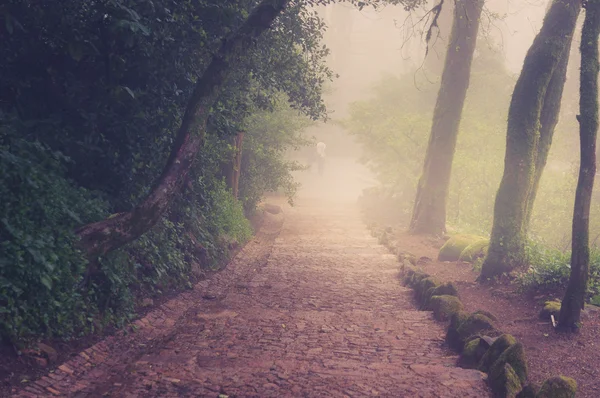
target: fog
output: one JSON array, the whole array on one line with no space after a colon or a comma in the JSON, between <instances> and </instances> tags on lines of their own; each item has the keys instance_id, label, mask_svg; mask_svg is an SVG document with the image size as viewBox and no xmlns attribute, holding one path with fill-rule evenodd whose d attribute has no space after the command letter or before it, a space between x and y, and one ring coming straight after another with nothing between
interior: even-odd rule
<instances>
[{"instance_id":1,"label":"fog","mask_svg":"<svg viewBox=\"0 0 600 398\"><path fill-rule=\"evenodd\" d=\"M339 200L354 200L365 187L376 185L375 177L358 161L362 150L337 122L348 117L348 108L351 103L370 98L372 86L386 75L397 76L417 70L415 78L419 85L435 84L439 79L452 18L452 10L446 6L439 19L440 30L434 35L427 58L424 30L428 27L431 15L426 14L435 2L409 14L399 6L387 6L377 9L367 7L361 10L349 4L339 3L317 8L328 27L323 41L331 51L328 64L338 76L330 85L324 97L328 108L330 120L326 123L319 123L306 131L307 135L327 144L327 165L323 177L318 174L315 166L306 171L295 173L295 177L302 185L300 196L316 196ZM500 52L509 71L517 77L527 51L543 20L546 1L517 1L493 0L486 3L481 25L478 47L489 46ZM296 155L295 159L306 165L310 164L314 149L310 148Z\"/></svg>"}]
</instances>

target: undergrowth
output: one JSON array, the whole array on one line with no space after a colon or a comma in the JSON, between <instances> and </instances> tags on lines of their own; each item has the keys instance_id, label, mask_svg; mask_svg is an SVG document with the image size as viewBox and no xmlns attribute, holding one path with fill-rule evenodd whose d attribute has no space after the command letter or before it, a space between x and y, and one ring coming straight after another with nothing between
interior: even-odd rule
<instances>
[{"instance_id":1,"label":"undergrowth","mask_svg":"<svg viewBox=\"0 0 600 398\"><path fill-rule=\"evenodd\" d=\"M527 251L529 262L529 268L525 271L517 274L517 282L524 291L561 291L567 286L571 269L570 264L571 251L564 251L544 245L540 243L530 242L527 247ZM587 295L593 304L600 305L600 250L594 246L590 253L590 268Z\"/></svg>"},{"instance_id":2,"label":"undergrowth","mask_svg":"<svg viewBox=\"0 0 600 398\"><path fill-rule=\"evenodd\" d=\"M87 278L88 262L77 248L77 240L74 231L78 226L107 217L109 205L97 193L78 187L65 176L66 165L70 162L68 158L36 141L30 142L19 138L16 125L0 125L0 257L0 340L22 345L40 338L58 338L66 340L97 332L108 326L121 327L135 316L136 305L142 297L153 297L175 289L190 288L204 268L213 267L229 255L231 244L240 245L250 238L252 231L249 221L245 218L241 202L234 198L223 182L215 178L198 181L197 188L180 197L177 204L147 233L129 245L100 259L98 272Z\"/></svg>"}]
</instances>

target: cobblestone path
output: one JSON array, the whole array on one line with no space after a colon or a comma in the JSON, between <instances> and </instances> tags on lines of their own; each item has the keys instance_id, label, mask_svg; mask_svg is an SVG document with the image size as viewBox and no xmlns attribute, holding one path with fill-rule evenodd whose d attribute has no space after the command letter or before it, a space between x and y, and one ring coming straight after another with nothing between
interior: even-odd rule
<instances>
[{"instance_id":1,"label":"cobblestone path","mask_svg":"<svg viewBox=\"0 0 600 398\"><path fill-rule=\"evenodd\" d=\"M233 397L489 397L481 372L454 367L455 357L442 349L443 327L432 320L430 313L414 310L410 293L398 280L399 264L368 234L354 205L325 206L315 201L303 200L294 208L286 207L283 227L275 218L269 220L263 233L243 250L226 270L138 322L139 332L109 339L64 365L54 374L29 387L21 396L64 395L79 397L98 396L127 397L217 397L221 394Z\"/></svg>"}]
</instances>

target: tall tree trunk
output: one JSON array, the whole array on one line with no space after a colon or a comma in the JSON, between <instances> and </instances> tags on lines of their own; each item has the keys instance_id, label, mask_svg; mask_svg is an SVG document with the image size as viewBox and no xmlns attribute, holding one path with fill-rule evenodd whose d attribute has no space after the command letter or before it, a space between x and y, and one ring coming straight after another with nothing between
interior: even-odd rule
<instances>
[{"instance_id":1,"label":"tall tree trunk","mask_svg":"<svg viewBox=\"0 0 600 398\"><path fill-rule=\"evenodd\" d=\"M240 28L231 36L223 40L222 45L195 86L180 127L169 158L161 176L147 197L130 212L120 213L113 217L81 227L76 232L80 239L80 246L87 254L91 258L104 254L138 238L155 224L169 206L181 185L204 141L207 118L211 108L219 94L220 90L239 58L246 54L255 39L268 29L290 0L263 0L252 12Z\"/></svg>"},{"instance_id":2,"label":"tall tree trunk","mask_svg":"<svg viewBox=\"0 0 600 398\"><path fill-rule=\"evenodd\" d=\"M555 0L547 13L540 31L536 37L526 56L521 74L515 86L509 110L504 173L495 201L494 218L488 254L483 264L480 279L485 280L510 271L525 262L526 225L530 196L534 181L536 160L540 137L540 119L542 115L543 103L553 74L557 69L565 49L571 41L575 25L581 6L580 0Z\"/></svg>"},{"instance_id":3,"label":"tall tree trunk","mask_svg":"<svg viewBox=\"0 0 600 398\"><path fill-rule=\"evenodd\" d=\"M572 247L570 280L562 304L558 324L559 328L566 331L577 331L580 318L580 313L583 308L588 279L590 254L589 249L589 225L590 207L596 169L596 141L598 126L598 76L599 70L598 37L600 33L600 0L589 0L586 5L586 15L583 27L581 44L580 101L580 114L577 118L580 126L580 168L575 200L572 230Z\"/></svg>"},{"instance_id":4,"label":"tall tree trunk","mask_svg":"<svg viewBox=\"0 0 600 398\"><path fill-rule=\"evenodd\" d=\"M419 181L410 227L412 233L421 233L440 234L445 232L446 214L446 207L452 164L465 97L469 85L471 65L479 27L480 18L483 6L483 0L456 0L454 11L454 18L439 91L434 112L431 132L422 175Z\"/></svg>"},{"instance_id":5,"label":"tall tree trunk","mask_svg":"<svg viewBox=\"0 0 600 398\"><path fill-rule=\"evenodd\" d=\"M222 172L225 177L227 186L231 190L234 197L237 198L238 196L239 182L241 163L242 147L244 132L239 132L236 136L232 138L231 142L234 151L230 159L227 160L222 166Z\"/></svg>"},{"instance_id":6,"label":"tall tree trunk","mask_svg":"<svg viewBox=\"0 0 600 398\"><path fill-rule=\"evenodd\" d=\"M527 205L525 223L525 234L528 230L537 193L542 175L547 162L548 155L551 147L554 131L559 119L563 90L566 82L569 57L572 41L572 36L571 39L565 48L556 69L552 74L543 102L540 118L540 135L535 163L535 168L532 186Z\"/></svg>"}]
</instances>

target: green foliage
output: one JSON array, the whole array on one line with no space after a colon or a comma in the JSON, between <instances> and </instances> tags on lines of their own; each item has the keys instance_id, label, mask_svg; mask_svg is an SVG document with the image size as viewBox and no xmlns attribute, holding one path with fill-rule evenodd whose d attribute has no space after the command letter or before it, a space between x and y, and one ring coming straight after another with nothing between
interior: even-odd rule
<instances>
[{"instance_id":1,"label":"green foliage","mask_svg":"<svg viewBox=\"0 0 600 398\"><path fill-rule=\"evenodd\" d=\"M75 237L73 233L74 228L82 223L99 219L106 215L106 203L82 188L78 188L65 177L65 165L69 159L36 141L28 142L19 138L20 128L13 120L5 117L0 120L0 257L0 338L18 339L35 333L56 334L62 337L70 337L79 331L92 329L91 318L97 311L93 302L93 293L83 291L79 286L87 265L85 259L74 247Z\"/></svg>"},{"instance_id":2,"label":"green foliage","mask_svg":"<svg viewBox=\"0 0 600 398\"><path fill-rule=\"evenodd\" d=\"M243 205L235 199L224 183L220 182L211 193L211 199L213 203L213 211L209 216L209 221L217 227L216 236L226 236L238 243L244 243L248 241L252 235L252 229L250 224L244 215Z\"/></svg>"},{"instance_id":3,"label":"green foliage","mask_svg":"<svg viewBox=\"0 0 600 398\"><path fill-rule=\"evenodd\" d=\"M297 149L310 143L301 132L313 122L290 107L284 95L279 95L274 101L274 107L270 112L264 111L256 112L246 120L246 128L247 134L244 140L242 159L242 170L240 184L240 194L244 207L247 212L253 211L265 192L277 190L281 188L288 197L291 204L299 184L294 181L291 172L304 169L300 163L286 160L285 155L288 150Z\"/></svg>"},{"instance_id":4,"label":"green foliage","mask_svg":"<svg viewBox=\"0 0 600 398\"><path fill-rule=\"evenodd\" d=\"M528 255L530 267L525 271L517 274L517 281L522 289L533 291L556 291L565 288L568 282L570 274L570 251L563 251L536 243L530 242L528 249ZM587 293L588 297L600 294L600 251L596 248L592 248L590 255L590 276L588 284Z\"/></svg>"},{"instance_id":5,"label":"green foliage","mask_svg":"<svg viewBox=\"0 0 600 398\"><path fill-rule=\"evenodd\" d=\"M122 325L134 316L137 298L191 286L201 267L215 267L226 258L231 248L248 240L252 231L242 209L253 209L265 191L284 188L291 198L296 187L289 173L297 165L283 161L287 149L304 143L299 130L326 112L320 96L323 84L333 76L323 62L329 50L320 43L325 24L305 2L291 4L268 32L256 40L247 57L235 64L233 74L211 110L206 141L175 202L154 228L136 241L90 266L76 249L73 232L79 226L132 208L149 192L168 159L175 135L194 85L224 37L239 27L257 2L227 0L173 1L117 0L106 1L66 0L54 7L22 0L10 0L2 6L2 14L9 23L0 25L2 39L0 73L0 209L2 213L0 229L0 337L15 341L38 336L73 337L109 325ZM222 166L230 154L230 136L246 130L239 203L222 183Z\"/></svg>"}]
</instances>

